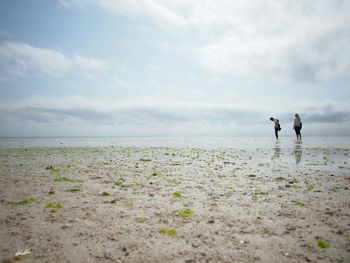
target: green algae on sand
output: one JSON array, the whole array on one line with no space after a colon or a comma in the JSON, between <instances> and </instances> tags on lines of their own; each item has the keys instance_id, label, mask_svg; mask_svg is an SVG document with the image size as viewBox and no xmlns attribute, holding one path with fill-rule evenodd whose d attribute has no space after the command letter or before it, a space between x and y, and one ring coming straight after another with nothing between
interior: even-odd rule
<instances>
[{"instance_id":1,"label":"green algae on sand","mask_svg":"<svg viewBox=\"0 0 350 263\"><path fill-rule=\"evenodd\" d=\"M29 199L25 199L14 203L15 206L22 205L27 205L33 203L38 203L40 202L36 199L38 198L27 198Z\"/></svg>"},{"instance_id":2,"label":"green algae on sand","mask_svg":"<svg viewBox=\"0 0 350 263\"><path fill-rule=\"evenodd\" d=\"M183 218L187 218L192 216L193 214L193 210L190 208L181 208L183 209L174 210L174 213Z\"/></svg>"},{"instance_id":3,"label":"green algae on sand","mask_svg":"<svg viewBox=\"0 0 350 263\"><path fill-rule=\"evenodd\" d=\"M330 248L330 243L327 241L322 239L318 239L317 242L318 247L321 247L319 248L325 249Z\"/></svg>"},{"instance_id":4,"label":"green algae on sand","mask_svg":"<svg viewBox=\"0 0 350 263\"><path fill-rule=\"evenodd\" d=\"M174 198L178 198L182 197L182 196L181 192L173 192L173 194L172 194Z\"/></svg>"},{"instance_id":5,"label":"green algae on sand","mask_svg":"<svg viewBox=\"0 0 350 263\"><path fill-rule=\"evenodd\" d=\"M68 189L64 190L64 192L77 193L81 191L82 190L78 187L74 187L76 188Z\"/></svg>"},{"instance_id":6,"label":"green algae on sand","mask_svg":"<svg viewBox=\"0 0 350 263\"><path fill-rule=\"evenodd\" d=\"M292 203L295 205L300 206L305 206L305 203L302 201L296 201Z\"/></svg>"},{"instance_id":7,"label":"green algae on sand","mask_svg":"<svg viewBox=\"0 0 350 263\"><path fill-rule=\"evenodd\" d=\"M48 202L46 206L45 207L49 209L53 212L55 212L59 209L63 207L62 206L60 203L56 202L57 203L53 202Z\"/></svg>"},{"instance_id":8,"label":"green algae on sand","mask_svg":"<svg viewBox=\"0 0 350 263\"><path fill-rule=\"evenodd\" d=\"M168 228L161 228L159 231L159 233L165 234L171 236L176 236L177 234L177 233L176 229Z\"/></svg>"},{"instance_id":9,"label":"green algae on sand","mask_svg":"<svg viewBox=\"0 0 350 263\"><path fill-rule=\"evenodd\" d=\"M117 179L114 183L115 187L116 186L122 187L124 185L125 181L123 178L119 178L121 179Z\"/></svg>"},{"instance_id":10,"label":"green algae on sand","mask_svg":"<svg viewBox=\"0 0 350 263\"><path fill-rule=\"evenodd\" d=\"M58 176L54 178L54 182L67 182L76 183L80 183L83 181L81 180L74 179L64 176Z\"/></svg>"},{"instance_id":11,"label":"green algae on sand","mask_svg":"<svg viewBox=\"0 0 350 263\"><path fill-rule=\"evenodd\" d=\"M255 178L257 176L254 174L248 174L247 176L250 178Z\"/></svg>"}]
</instances>

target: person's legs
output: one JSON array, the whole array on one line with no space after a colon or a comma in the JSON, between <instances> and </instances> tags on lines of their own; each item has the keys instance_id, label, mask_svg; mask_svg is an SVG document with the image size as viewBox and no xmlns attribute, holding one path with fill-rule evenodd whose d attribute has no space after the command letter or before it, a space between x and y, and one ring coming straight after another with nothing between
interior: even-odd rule
<instances>
[{"instance_id":1,"label":"person's legs","mask_svg":"<svg viewBox=\"0 0 350 263\"><path fill-rule=\"evenodd\" d=\"M278 129L275 128L275 134L277 140L278 138Z\"/></svg>"},{"instance_id":2,"label":"person's legs","mask_svg":"<svg viewBox=\"0 0 350 263\"><path fill-rule=\"evenodd\" d=\"M296 127L295 130L297 138L298 139L302 140L301 139L300 127Z\"/></svg>"}]
</instances>

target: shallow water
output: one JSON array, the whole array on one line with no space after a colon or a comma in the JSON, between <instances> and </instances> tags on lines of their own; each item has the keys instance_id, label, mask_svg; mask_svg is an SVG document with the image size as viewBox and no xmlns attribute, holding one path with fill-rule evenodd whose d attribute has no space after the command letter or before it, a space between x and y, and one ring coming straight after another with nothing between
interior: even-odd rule
<instances>
[{"instance_id":1,"label":"shallow water","mask_svg":"<svg viewBox=\"0 0 350 263\"><path fill-rule=\"evenodd\" d=\"M295 169L306 172L310 170L338 174L348 173L350 169L350 162L348 161L350 153L350 137L304 137L302 141L298 141L293 137L284 137L277 141L272 137L214 137L194 136L182 137L178 136L158 137L153 137L83 137L49 138L0 138L0 149L4 150L9 149L46 148L47 150L57 148L84 147L88 148L93 147L135 147L139 148L150 147L168 147L176 149L183 148L193 148L211 150L218 150L226 156L233 152L238 152L240 156L248 162L251 167L260 168L268 166L275 170L282 169ZM181 162L184 160L176 160Z\"/></svg>"},{"instance_id":2,"label":"shallow water","mask_svg":"<svg viewBox=\"0 0 350 263\"><path fill-rule=\"evenodd\" d=\"M170 147L183 148L187 147L204 148L229 148L250 150L259 148L266 149L274 148L277 152L281 150L290 149L294 149L298 143L300 147L315 148L350 148L350 137L304 137L301 143L293 137L282 137L278 142L272 137L220 137L198 136L148 136L144 137L140 137L72 137L18 138L0 138L0 148L16 148L39 147L106 147L110 146L129 147Z\"/></svg>"}]
</instances>

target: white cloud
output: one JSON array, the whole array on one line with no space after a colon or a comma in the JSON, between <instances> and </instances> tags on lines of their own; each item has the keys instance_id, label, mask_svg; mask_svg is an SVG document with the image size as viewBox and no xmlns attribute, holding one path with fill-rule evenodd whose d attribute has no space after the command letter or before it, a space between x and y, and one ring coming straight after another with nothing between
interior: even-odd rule
<instances>
[{"instance_id":1,"label":"white cloud","mask_svg":"<svg viewBox=\"0 0 350 263\"><path fill-rule=\"evenodd\" d=\"M58 99L38 97L15 102L4 101L0 105L0 124L7 129L0 131L0 136L27 136L31 135L40 136L55 136L63 134L67 136L80 135L156 135L186 134L199 135L268 135L272 133L272 125L269 120L271 111L281 120L284 135L293 135L292 122L294 114L290 109L297 109L303 119L305 130L308 134L329 135L349 135L350 113L349 102L342 103L331 101L300 101L295 104L292 100L282 99L272 105L265 101L257 101L244 104L223 104L184 102L177 104L164 98L159 100L146 98L132 101L94 100L76 97ZM64 133L57 133L58 129ZM22 134L24 129L27 134ZM282 105L285 107L280 111Z\"/></svg>"},{"instance_id":2,"label":"white cloud","mask_svg":"<svg viewBox=\"0 0 350 263\"><path fill-rule=\"evenodd\" d=\"M142 122L147 122L148 118L153 119L157 115L157 119L166 122L176 120L194 122L199 120L203 120L215 123L225 121L229 119L233 122L246 122L251 123L263 121L273 113L277 117L289 115L293 116L294 111L299 112L301 115L314 116L318 115L321 122L326 122L330 119L324 120L321 119L323 115L327 116L337 113L345 113L350 118L350 102L346 101L342 102L329 100L318 101L314 100L300 100L296 102L291 99L268 100L264 99L249 101L238 101L234 103L222 103L187 101L176 102L164 96L162 97L145 97L133 100L91 99L80 97L69 97L60 99L47 97L33 97L20 101L1 101L0 110L15 111L28 108L40 110L41 109L54 112L70 112L75 116L80 116L72 112L90 111L112 117L116 120L121 116L132 115L135 120ZM138 116L146 116L145 112L151 114L146 118L134 118ZM163 115L170 118L158 118Z\"/></svg>"},{"instance_id":3,"label":"white cloud","mask_svg":"<svg viewBox=\"0 0 350 263\"><path fill-rule=\"evenodd\" d=\"M33 97L20 101L0 101L0 125L7 128L0 132L0 136L23 136L23 129L30 135L40 136L51 135L61 135L56 133L57 129L64 131L63 135L121 135L190 134L249 135L268 135L272 133L272 125L269 120L270 115L279 118L282 124L284 135L293 135L292 124L294 116L294 110L301 114L305 129L309 134L334 135L350 135L350 102L303 100L296 102L290 99L281 99L276 101L258 100L231 104L187 101L176 103L168 98L145 98L134 100L122 100L88 99L80 97L55 98L45 97ZM70 133L73 129L77 133Z\"/></svg>"},{"instance_id":4,"label":"white cloud","mask_svg":"<svg viewBox=\"0 0 350 263\"><path fill-rule=\"evenodd\" d=\"M176 33L181 38L182 42L172 44L181 49L186 48L189 53L194 54L200 64L211 73L218 74L242 75L275 79L303 81L318 81L344 75L350 75L350 34L350 2L327 0L316 1L260 0L256 1L206 0L201 1L191 0L60 0L66 7L79 6L94 6L108 11L126 15L138 15L148 17L155 21L160 28Z\"/></svg>"},{"instance_id":5,"label":"white cloud","mask_svg":"<svg viewBox=\"0 0 350 263\"><path fill-rule=\"evenodd\" d=\"M73 60L76 67L89 70L103 70L107 69L107 63L103 61L98 59L88 58L83 57L78 55L76 55Z\"/></svg>"},{"instance_id":6,"label":"white cloud","mask_svg":"<svg viewBox=\"0 0 350 263\"><path fill-rule=\"evenodd\" d=\"M25 43L19 42L8 42L0 44L0 64L2 65L2 69L0 72L3 78L10 75L32 74L38 71L51 75L58 76L74 70L103 70L107 67L107 63L101 60L91 58L87 58L77 55L70 57L58 51L47 48L35 47Z\"/></svg>"}]
</instances>

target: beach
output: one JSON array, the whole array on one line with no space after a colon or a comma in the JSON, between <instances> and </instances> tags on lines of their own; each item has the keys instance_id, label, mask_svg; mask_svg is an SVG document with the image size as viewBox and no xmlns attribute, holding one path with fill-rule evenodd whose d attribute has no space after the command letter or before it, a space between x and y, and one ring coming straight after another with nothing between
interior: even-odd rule
<instances>
[{"instance_id":1,"label":"beach","mask_svg":"<svg viewBox=\"0 0 350 263\"><path fill-rule=\"evenodd\" d=\"M270 147L220 147L216 148L202 147L69 146L0 148L0 253L2 262L87 262L322 262L350 262L350 147L309 147L294 140L290 148L284 148L276 142ZM27 253L15 257L16 251L26 249Z\"/></svg>"}]
</instances>

